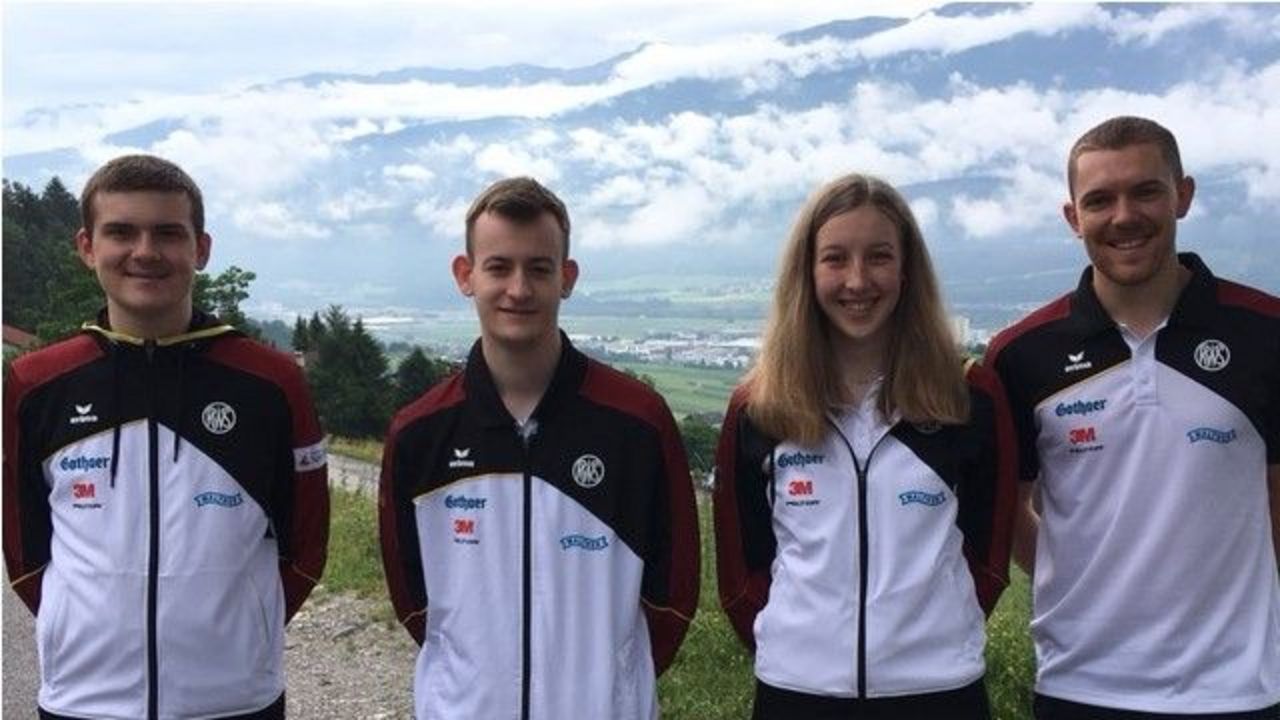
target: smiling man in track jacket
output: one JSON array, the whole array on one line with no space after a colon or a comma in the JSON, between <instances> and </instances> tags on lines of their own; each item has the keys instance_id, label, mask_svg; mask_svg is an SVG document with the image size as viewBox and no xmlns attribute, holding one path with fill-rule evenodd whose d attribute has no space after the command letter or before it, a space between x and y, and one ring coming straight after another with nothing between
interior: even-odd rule
<instances>
[{"instance_id":1,"label":"smiling man in track jacket","mask_svg":"<svg viewBox=\"0 0 1280 720\"><path fill-rule=\"evenodd\" d=\"M41 674L39 716L52 719L225 718L268 720L284 717L283 628L314 586L325 565L328 523L325 449L303 376L293 360L245 337L192 305L195 273L207 263L212 242L204 227L202 193L176 164L136 154L109 161L89 179L82 196L83 227L74 238L79 255L96 276L106 297L106 309L76 336L14 360L4 386L4 555L12 586L35 615Z\"/></svg>"},{"instance_id":2,"label":"smiling man in track jacket","mask_svg":"<svg viewBox=\"0 0 1280 720\"><path fill-rule=\"evenodd\" d=\"M482 330L463 371L439 384L395 416L385 447L380 495L380 525L386 578L398 617L421 646L414 676L417 720L472 720L480 718L649 720L658 717L655 677L671 663L695 610L698 592L699 552L696 510L682 442L664 401L648 387L581 354L558 328L558 306L572 291L579 269L568 256L569 218L560 199L532 179L516 178L497 182L478 197L467 214L466 252L453 260L453 274L461 293L473 299Z\"/></svg>"}]
</instances>

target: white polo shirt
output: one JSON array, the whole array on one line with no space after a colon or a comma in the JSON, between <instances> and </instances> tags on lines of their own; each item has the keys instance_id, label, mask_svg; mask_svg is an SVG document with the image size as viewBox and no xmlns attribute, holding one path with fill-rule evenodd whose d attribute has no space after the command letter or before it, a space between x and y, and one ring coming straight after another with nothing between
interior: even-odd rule
<instances>
[{"instance_id":1,"label":"white polo shirt","mask_svg":"<svg viewBox=\"0 0 1280 720\"><path fill-rule=\"evenodd\" d=\"M1157 713L1213 713L1255 710L1280 702L1280 581L1272 539L1266 474L1268 465L1280 463L1280 299L1215 277L1194 254L1179 257L1194 274L1166 324L1143 340L1128 337L1103 310L1093 290L1090 269L1075 290L1001 333L992 343L987 359L1005 383L1019 436L1023 480L1039 480L1042 508L1037 548L1032 627L1038 661L1037 693L1080 703Z\"/></svg>"}]
</instances>

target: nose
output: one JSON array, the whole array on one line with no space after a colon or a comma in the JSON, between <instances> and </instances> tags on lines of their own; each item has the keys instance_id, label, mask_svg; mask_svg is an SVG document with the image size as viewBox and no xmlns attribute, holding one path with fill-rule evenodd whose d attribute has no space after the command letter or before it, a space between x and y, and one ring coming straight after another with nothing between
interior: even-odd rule
<instances>
[{"instance_id":1,"label":"nose","mask_svg":"<svg viewBox=\"0 0 1280 720\"><path fill-rule=\"evenodd\" d=\"M1114 208L1113 223L1119 225L1125 225L1132 224L1140 220L1140 216L1138 212L1137 205L1134 201L1122 194L1117 199Z\"/></svg>"},{"instance_id":2,"label":"nose","mask_svg":"<svg viewBox=\"0 0 1280 720\"><path fill-rule=\"evenodd\" d=\"M148 258L147 259L160 257L158 241L153 232L149 230L144 230L139 233L137 242L134 245L132 253L134 257Z\"/></svg>"},{"instance_id":3,"label":"nose","mask_svg":"<svg viewBox=\"0 0 1280 720\"><path fill-rule=\"evenodd\" d=\"M846 287L852 290L859 290L863 288L867 285L867 269L861 258L856 258L849 263L845 273L844 281Z\"/></svg>"},{"instance_id":4,"label":"nose","mask_svg":"<svg viewBox=\"0 0 1280 720\"><path fill-rule=\"evenodd\" d=\"M512 298L519 299L524 299L532 296L532 286L527 273L522 269L517 269L512 274L510 283L508 284L507 291Z\"/></svg>"}]
</instances>

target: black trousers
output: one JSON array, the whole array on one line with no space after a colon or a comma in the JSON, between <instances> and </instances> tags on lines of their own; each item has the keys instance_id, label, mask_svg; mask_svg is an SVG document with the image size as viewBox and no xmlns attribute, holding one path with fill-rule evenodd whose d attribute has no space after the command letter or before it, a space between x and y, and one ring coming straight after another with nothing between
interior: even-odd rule
<instances>
[{"instance_id":1,"label":"black trousers","mask_svg":"<svg viewBox=\"0 0 1280 720\"><path fill-rule=\"evenodd\" d=\"M1036 720L1280 720L1280 705L1253 711L1231 713L1187 714L1152 713L1137 711L1108 708L1078 703L1047 696L1036 694L1034 701L1034 713Z\"/></svg>"},{"instance_id":2,"label":"black trousers","mask_svg":"<svg viewBox=\"0 0 1280 720\"><path fill-rule=\"evenodd\" d=\"M886 698L850 699L808 694L774 687L757 680L757 684L752 720L939 720L990 720L990 711L984 680L980 679L970 685L954 690L927 694Z\"/></svg>"},{"instance_id":3,"label":"black trousers","mask_svg":"<svg viewBox=\"0 0 1280 720\"><path fill-rule=\"evenodd\" d=\"M285 720L285 696L282 692L280 697L269 706L264 709L245 714L223 717L218 720ZM38 713L40 720L86 720L71 716L58 715L47 711L42 708L38 708Z\"/></svg>"}]
</instances>

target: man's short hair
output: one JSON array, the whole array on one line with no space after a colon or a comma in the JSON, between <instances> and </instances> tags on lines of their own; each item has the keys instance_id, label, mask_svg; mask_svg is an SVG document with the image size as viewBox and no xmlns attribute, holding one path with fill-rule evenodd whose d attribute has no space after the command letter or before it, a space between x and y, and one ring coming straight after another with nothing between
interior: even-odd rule
<instances>
[{"instance_id":1,"label":"man's short hair","mask_svg":"<svg viewBox=\"0 0 1280 720\"><path fill-rule=\"evenodd\" d=\"M80 201L83 226L86 232L92 234L94 219L93 199L97 193L140 192L146 191L184 193L190 201L192 226L197 235L204 234L204 210L201 192L193 179L177 165L167 160L149 155L136 154L118 157L101 166L88 180L82 192Z\"/></svg>"},{"instance_id":2,"label":"man's short hair","mask_svg":"<svg viewBox=\"0 0 1280 720\"><path fill-rule=\"evenodd\" d=\"M1070 151L1067 168L1069 188L1073 198L1078 157L1085 152L1100 150L1117 150L1139 144L1151 144L1157 146L1176 181L1184 178L1177 141L1171 131L1150 119L1133 116L1118 116L1107 120L1087 131L1077 140Z\"/></svg>"},{"instance_id":3,"label":"man's short hair","mask_svg":"<svg viewBox=\"0 0 1280 720\"><path fill-rule=\"evenodd\" d=\"M475 224L480 215L489 212L519 224L535 223L545 212L551 214L561 229L563 241L563 260L569 257L570 220L564 203L552 192L531 177L514 177L497 181L484 190L473 202L466 216L466 251L469 257L473 254L473 233Z\"/></svg>"}]
</instances>

